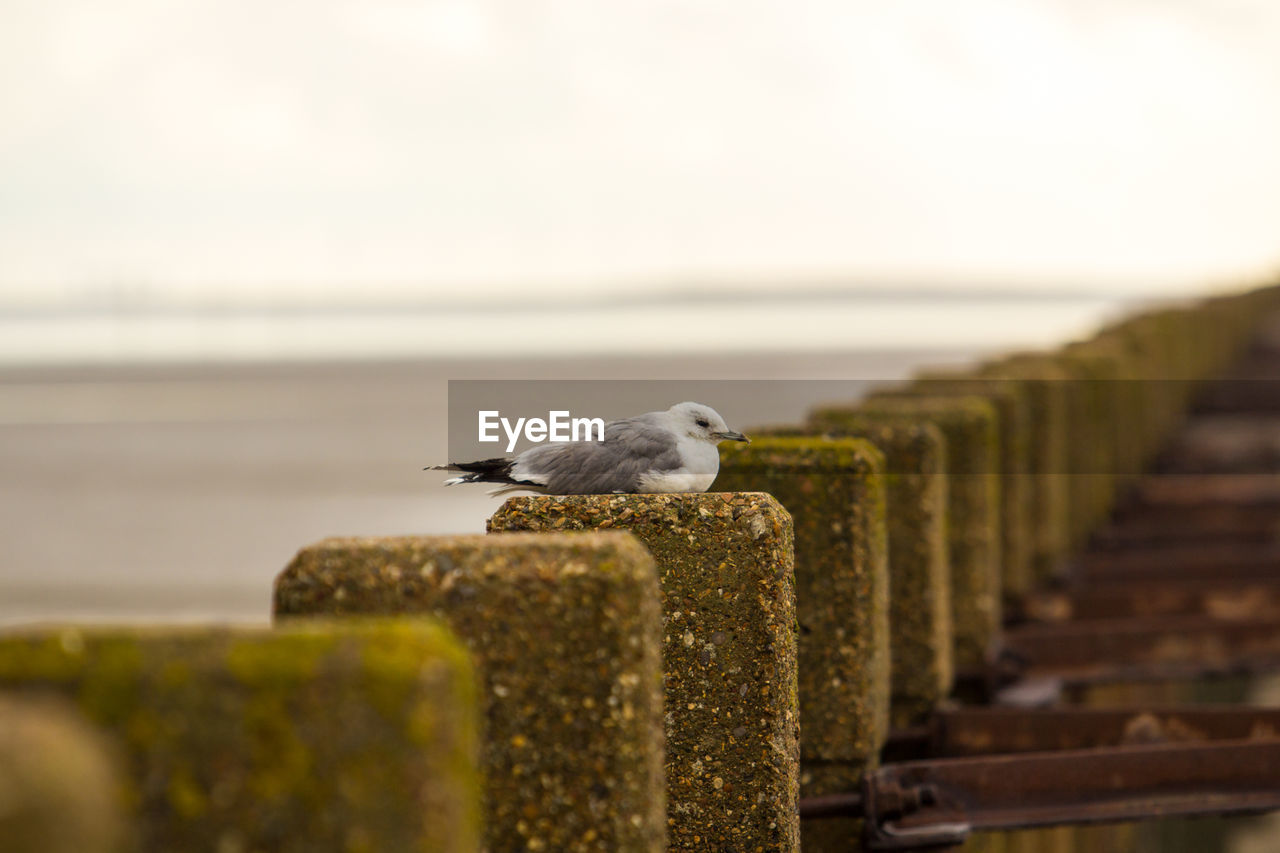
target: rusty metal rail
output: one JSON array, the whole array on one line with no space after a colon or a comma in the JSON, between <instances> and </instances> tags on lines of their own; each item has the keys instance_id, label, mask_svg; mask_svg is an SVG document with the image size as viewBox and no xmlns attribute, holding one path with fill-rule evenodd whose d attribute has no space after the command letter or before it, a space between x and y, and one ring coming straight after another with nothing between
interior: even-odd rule
<instances>
[{"instance_id":1,"label":"rusty metal rail","mask_svg":"<svg viewBox=\"0 0 1280 853\"><path fill-rule=\"evenodd\" d=\"M1280 543L1243 543L1235 541L1205 543L1201 540L1184 540L1170 543L1149 543L1140 549L1094 551L1080 560L1079 568L1084 577L1089 580L1122 574L1158 573L1163 577L1181 572L1196 572L1206 570L1216 570L1229 575L1239 565L1249 572L1260 566L1273 572L1280 567ZM1280 516L1280 507L1275 512Z\"/></svg>"},{"instance_id":2,"label":"rusty metal rail","mask_svg":"<svg viewBox=\"0 0 1280 853\"><path fill-rule=\"evenodd\" d=\"M938 711L926 726L893 732L883 754L886 760L903 761L998 754L1051 751L1164 743L1190 743L1224 740L1261 740L1280 739L1280 708L1264 708L1207 705L1184 706L1105 708L1068 707L1033 709L975 707Z\"/></svg>"},{"instance_id":3,"label":"rusty metal rail","mask_svg":"<svg viewBox=\"0 0 1280 853\"><path fill-rule=\"evenodd\" d=\"M1280 619L1223 620L1200 616L1173 616L1156 618L1077 621L1040 625L1030 624L1011 629L1005 634L1003 670L1028 678L1052 676L1076 683L1197 677L1202 674L1243 673L1270 670L1280 666Z\"/></svg>"},{"instance_id":4,"label":"rusty metal rail","mask_svg":"<svg viewBox=\"0 0 1280 853\"><path fill-rule=\"evenodd\" d=\"M865 818L865 844L873 850L922 849L960 845L972 831L1021 829L1056 825L1122 821L1143 818L1250 814L1280 809L1280 739L1184 744L1160 744L961 758L887 765L866 775L860 792L801 800L801 818L810 820L837 817Z\"/></svg>"},{"instance_id":5,"label":"rusty metal rail","mask_svg":"<svg viewBox=\"0 0 1280 853\"><path fill-rule=\"evenodd\" d=\"M960 844L973 831L1178 817L1235 815L1280 810L1280 709L1221 706L1082 708L1061 704L1073 688L1112 682L1183 681L1280 670L1280 437L1280 381L1262 382L1225 382L1209 391L1182 432L1156 462L1156 473L1133 483L1110 521L1096 531L1064 581L1033 593L1015 609L1019 623L1006 626L1000 651L986 670L958 674L957 695L1010 706L939 710L925 726L893 733L881 756L886 764L865 774L859 791L800 800L803 820L863 817L866 848L880 850L939 848ZM1280 349L1249 365L1249 375L1280 374Z\"/></svg>"},{"instance_id":6,"label":"rusty metal rail","mask_svg":"<svg viewBox=\"0 0 1280 853\"><path fill-rule=\"evenodd\" d=\"M1192 554L1180 558L1172 554L1135 555L1122 558L1117 555L1107 560L1094 558L1082 563L1079 574L1082 583L1096 580L1154 580L1210 579L1217 580L1275 580L1280 578L1280 555L1269 550L1235 549L1232 553L1223 555L1217 560Z\"/></svg>"},{"instance_id":7,"label":"rusty metal rail","mask_svg":"<svg viewBox=\"0 0 1280 853\"><path fill-rule=\"evenodd\" d=\"M1235 513L1248 513L1269 509L1280 509L1280 476L1268 473L1217 473L1203 474L1164 473L1152 476L1139 483L1131 494L1128 506L1117 513L1118 521L1127 523L1133 515L1158 514L1163 511L1192 510L1196 514L1215 507Z\"/></svg>"},{"instance_id":8,"label":"rusty metal rail","mask_svg":"<svg viewBox=\"0 0 1280 853\"><path fill-rule=\"evenodd\" d=\"M1280 620L1280 578L1251 580L1199 578L1184 579L1131 580L1100 580L1066 590L1036 592L1023 607L1034 621L1049 623L1071 621L1184 616L1210 617L1217 620Z\"/></svg>"},{"instance_id":9,"label":"rusty metal rail","mask_svg":"<svg viewBox=\"0 0 1280 853\"><path fill-rule=\"evenodd\" d=\"M1122 522L1114 522L1095 531L1092 540L1095 548L1113 550L1163 544L1206 542L1216 539L1227 542L1269 544L1280 538L1280 506L1260 505L1245 508L1206 504L1202 506L1183 506L1145 509Z\"/></svg>"},{"instance_id":10,"label":"rusty metal rail","mask_svg":"<svg viewBox=\"0 0 1280 853\"><path fill-rule=\"evenodd\" d=\"M1247 411L1256 414L1280 414L1280 387L1273 372L1274 363L1260 359L1253 364L1239 367L1235 372L1238 378L1223 381L1201 393L1192 411L1201 415Z\"/></svg>"}]
</instances>

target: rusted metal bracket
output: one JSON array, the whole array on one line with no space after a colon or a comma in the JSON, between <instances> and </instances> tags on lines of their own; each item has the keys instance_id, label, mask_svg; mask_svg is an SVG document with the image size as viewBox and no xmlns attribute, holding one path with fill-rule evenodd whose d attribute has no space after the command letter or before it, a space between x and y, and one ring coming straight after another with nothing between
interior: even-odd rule
<instances>
[{"instance_id":1,"label":"rusted metal bracket","mask_svg":"<svg viewBox=\"0 0 1280 853\"><path fill-rule=\"evenodd\" d=\"M1163 743L1191 743L1226 740L1280 740L1280 709L1214 705L1178 705L1162 707L1093 708L1065 707L1027 709L971 707L936 712L926 725L892 732L881 756L886 762L972 756Z\"/></svg>"},{"instance_id":2,"label":"rusted metal bracket","mask_svg":"<svg viewBox=\"0 0 1280 853\"><path fill-rule=\"evenodd\" d=\"M882 753L883 767L865 774L857 792L801 800L801 815L806 821L841 816L863 818L866 848L877 850L929 849L961 844L969 833L1056 825L1280 811L1280 709L1211 706L1124 708L1040 707L1061 701L1064 689L1097 683L1197 678L1277 669L1280 664L1280 457L1271 422L1238 414L1280 411L1280 383L1218 384L1197 409L1233 415L1189 424L1158 459L1156 474L1134 481L1120 497L1112 520L1092 536L1091 546L1070 564L1061 584L1014 602L1017 625L1006 625L999 654L985 667L958 675L956 696L1013 706L939 711L926 726L893 733ZM1265 366L1275 375L1273 353Z\"/></svg>"},{"instance_id":3,"label":"rusted metal bracket","mask_svg":"<svg viewBox=\"0 0 1280 853\"><path fill-rule=\"evenodd\" d=\"M801 819L809 820L844 816L864 818L865 845L872 850L928 849L958 845L973 831L1020 829L1065 824L1079 824L1159 818L1251 814L1280 809L1280 739L1252 739L1189 744L1156 744L920 761L886 765L865 775L861 792L800 800Z\"/></svg>"},{"instance_id":4,"label":"rusted metal bracket","mask_svg":"<svg viewBox=\"0 0 1280 853\"><path fill-rule=\"evenodd\" d=\"M1147 549L1092 553L1081 560L1077 574L1079 581L1115 579L1137 580L1146 579L1197 579L1236 580L1260 578L1274 580L1280 571L1280 548L1273 546L1209 543L1164 545Z\"/></svg>"},{"instance_id":5,"label":"rusted metal bracket","mask_svg":"<svg viewBox=\"0 0 1280 853\"><path fill-rule=\"evenodd\" d=\"M1129 512L1142 514L1181 509L1191 511L1201 518L1199 514L1209 509L1218 508L1234 511L1257 509L1274 511L1280 508L1280 478L1275 473L1249 473L1207 474L1156 474L1146 477L1136 485L1130 497L1130 509L1120 514L1120 522L1127 520Z\"/></svg>"},{"instance_id":6,"label":"rusted metal bracket","mask_svg":"<svg viewBox=\"0 0 1280 853\"><path fill-rule=\"evenodd\" d=\"M1005 632L1003 652L995 667L995 676L1007 683L1017 678L1053 677L1076 684L1185 678L1269 670L1280 664L1280 621L1274 618L1227 620L1201 616L1174 616L1139 619L1093 620L1017 626Z\"/></svg>"},{"instance_id":7,"label":"rusted metal bracket","mask_svg":"<svg viewBox=\"0 0 1280 853\"><path fill-rule=\"evenodd\" d=\"M1032 708L1056 701L1069 689L1107 683L1175 681L1239 676L1272 671L1280 667L1280 613L1254 618L1225 619L1197 614L1188 615L1025 623L1007 628L997 655L985 668L957 671L955 694L969 702L1009 704Z\"/></svg>"},{"instance_id":8,"label":"rusted metal bracket","mask_svg":"<svg viewBox=\"0 0 1280 853\"><path fill-rule=\"evenodd\" d=\"M1091 538L1092 546L1107 551L1128 548L1143 548L1151 544L1169 544L1183 542L1274 543L1277 533L1276 524L1280 517L1280 508L1273 505L1234 506L1229 503L1211 503L1203 506L1151 506L1128 512L1094 532Z\"/></svg>"},{"instance_id":9,"label":"rusted metal bracket","mask_svg":"<svg viewBox=\"0 0 1280 853\"><path fill-rule=\"evenodd\" d=\"M1093 549L1105 552L1138 549L1150 546L1173 545L1182 543L1203 544L1214 543L1265 546L1274 545L1280 537L1280 517L1275 506L1255 507L1237 507L1229 505L1218 505L1199 508L1188 508L1159 512L1131 512L1121 523L1113 522L1094 531L1089 540Z\"/></svg>"},{"instance_id":10,"label":"rusted metal bracket","mask_svg":"<svg viewBox=\"0 0 1280 853\"><path fill-rule=\"evenodd\" d=\"M1243 580L1203 579L1167 579L1136 581L1099 579L1070 589L1039 591L1031 594L1023 604L1024 613L1033 621L1059 623L1073 620L1118 619L1176 616L1204 616L1226 621L1254 619L1280 619L1280 577L1273 579Z\"/></svg>"}]
</instances>

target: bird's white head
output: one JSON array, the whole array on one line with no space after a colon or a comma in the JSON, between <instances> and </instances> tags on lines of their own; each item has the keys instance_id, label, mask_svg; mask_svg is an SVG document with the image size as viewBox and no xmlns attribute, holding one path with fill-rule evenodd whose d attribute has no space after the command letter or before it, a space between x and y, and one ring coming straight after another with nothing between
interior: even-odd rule
<instances>
[{"instance_id":1,"label":"bird's white head","mask_svg":"<svg viewBox=\"0 0 1280 853\"><path fill-rule=\"evenodd\" d=\"M667 412L674 420L673 428L695 439L707 441L713 444L726 440L749 442L748 438L740 432L729 429L722 417L713 409L708 406L693 402L682 402L671 407Z\"/></svg>"}]
</instances>

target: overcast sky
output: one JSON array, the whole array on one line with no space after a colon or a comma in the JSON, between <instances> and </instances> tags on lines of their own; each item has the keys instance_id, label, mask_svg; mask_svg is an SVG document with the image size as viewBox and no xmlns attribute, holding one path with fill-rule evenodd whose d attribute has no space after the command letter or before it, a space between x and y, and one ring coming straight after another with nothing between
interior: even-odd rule
<instances>
[{"instance_id":1,"label":"overcast sky","mask_svg":"<svg viewBox=\"0 0 1280 853\"><path fill-rule=\"evenodd\" d=\"M1159 291L1233 283L1274 270L1280 254L1280 4L1270 0L939 0L932 2L617 0L244 1L240 0L6 0L0 7L0 289L11 298L61 298L123 283L163 297L357 298L442 293L462 283L473 294L507 293L533 285L564 293L625 283L719 286L771 278L1102 286L1116 283Z\"/></svg>"}]
</instances>

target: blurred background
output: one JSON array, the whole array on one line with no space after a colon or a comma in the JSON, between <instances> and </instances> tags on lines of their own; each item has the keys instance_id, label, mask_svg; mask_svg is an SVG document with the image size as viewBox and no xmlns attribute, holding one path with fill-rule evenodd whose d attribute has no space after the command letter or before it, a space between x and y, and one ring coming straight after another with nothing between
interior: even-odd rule
<instances>
[{"instance_id":1,"label":"blurred background","mask_svg":"<svg viewBox=\"0 0 1280 853\"><path fill-rule=\"evenodd\" d=\"M1266 0L976 0L968 3L490 2L475 0L265 2L7 0L0 11L0 623L73 619L266 619L271 579L298 547L326 535L479 531L497 502L480 491L444 490L423 465L445 461L447 380L545 378L718 379L894 379L925 363L959 362L997 349L1052 346L1138 304L1260 284L1280 261L1280 6ZM805 400L704 401L771 424L800 416Z\"/></svg>"}]
</instances>

